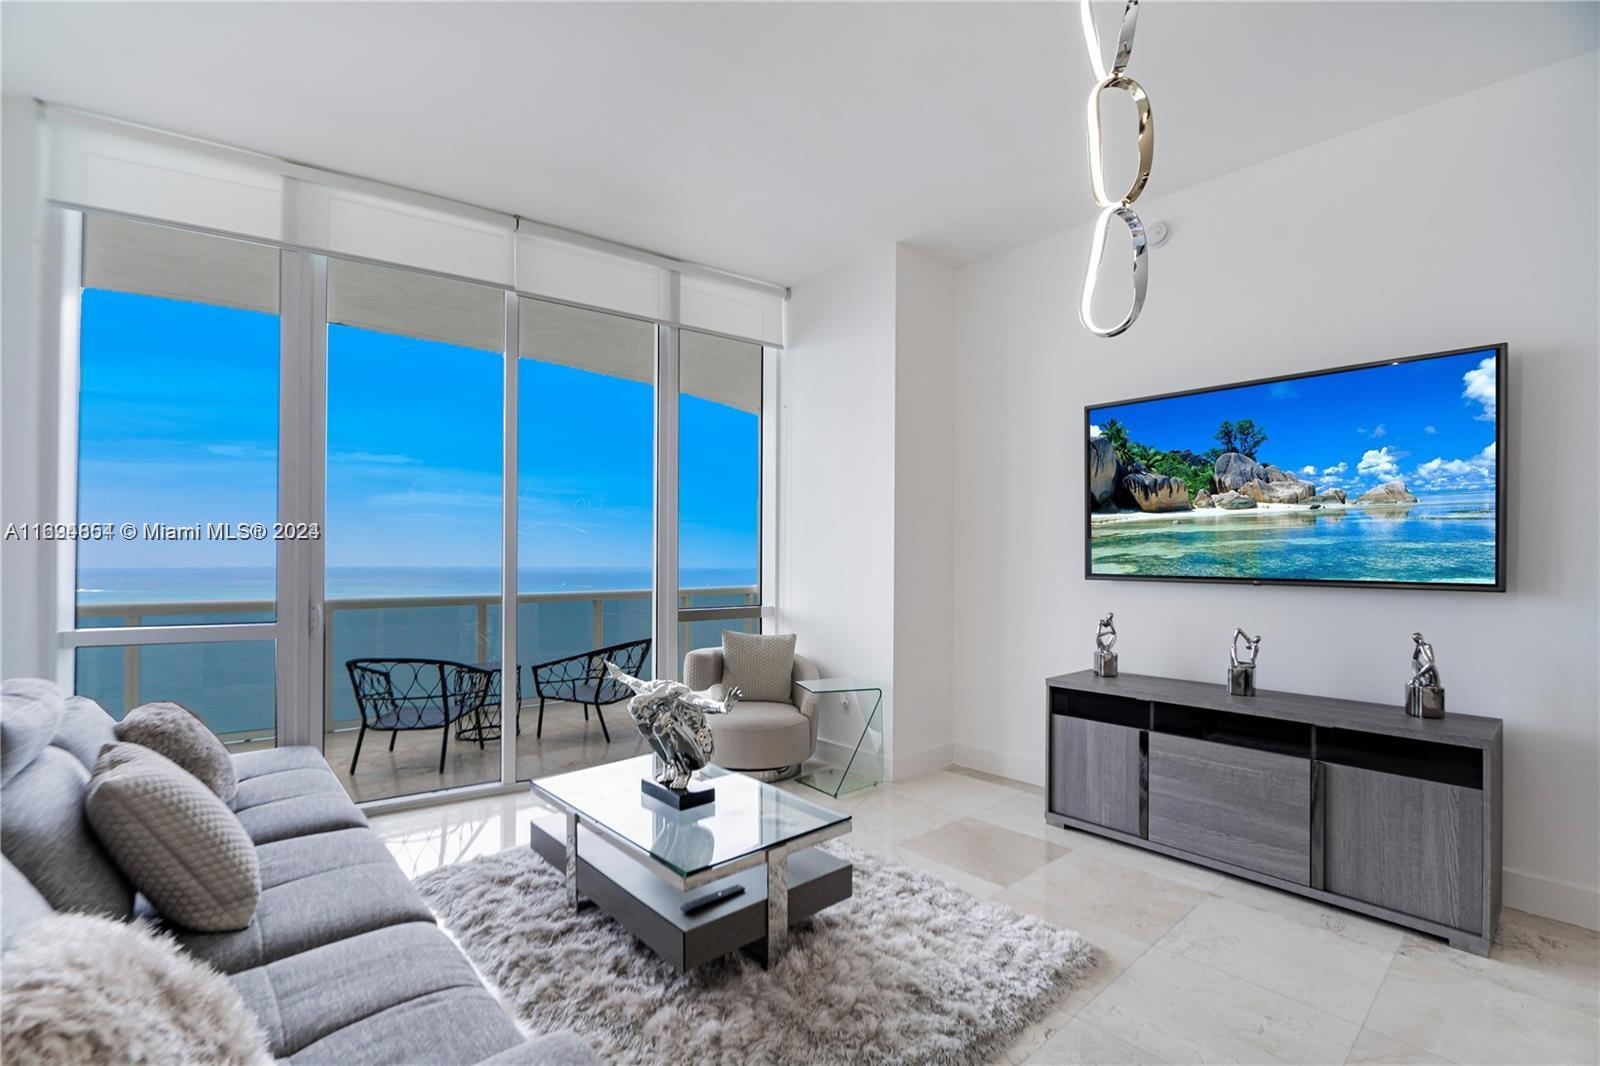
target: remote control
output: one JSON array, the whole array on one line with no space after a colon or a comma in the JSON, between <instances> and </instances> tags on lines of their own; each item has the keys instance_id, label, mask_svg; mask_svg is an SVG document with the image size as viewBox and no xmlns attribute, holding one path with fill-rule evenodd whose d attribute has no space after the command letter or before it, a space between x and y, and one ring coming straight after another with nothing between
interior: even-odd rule
<instances>
[{"instance_id":1,"label":"remote control","mask_svg":"<svg viewBox=\"0 0 1600 1066\"><path fill-rule=\"evenodd\" d=\"M705 895L685 902L681 905L682 914L692 915L710 907L722 901L744 893L744 886L735 884L727 886Z\"/></svg>"}]
</instances>

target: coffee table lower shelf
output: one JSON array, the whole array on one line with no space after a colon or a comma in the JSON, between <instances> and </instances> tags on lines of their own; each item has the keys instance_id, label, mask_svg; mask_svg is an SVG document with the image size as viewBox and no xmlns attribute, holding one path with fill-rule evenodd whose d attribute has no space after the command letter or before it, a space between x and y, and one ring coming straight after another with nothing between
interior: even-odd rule
<instances>
[{"instance_id":1,"label":"coffee table lower shelf","mask_svg":"<svg viewBox=\"0 0 1600 1066\"><path fill-rule=\"evenodd\" d=\"M757 866L684 892L669 884L603 838L580 824L578 830L578 894L596 905L681 972L745 948L765 962L766 918L766 867ZM788 857L788 917L790 926L852 896L853 867L847 862L815 847L797 851ZM566 870L565 817L554 813L533 818L531 840L533 850L560 872ZM737 883L744 892L691 915L681 913L682 903Z\"/></svg>"}]
</instances>

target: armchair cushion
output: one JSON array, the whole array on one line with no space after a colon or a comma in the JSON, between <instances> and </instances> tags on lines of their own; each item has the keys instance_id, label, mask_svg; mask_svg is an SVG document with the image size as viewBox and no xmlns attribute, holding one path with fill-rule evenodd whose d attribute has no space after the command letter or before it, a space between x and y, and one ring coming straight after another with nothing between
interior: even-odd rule
<instances>
[{"instance_id":1,"label":"armchair cushion","mask_svg":"<svg viewBox=\"0 0 1600 1066\"><path fill-rule=\"evenodd\" d=\"M788 702L746 701L737 705L731 713L706 717L714 736L713 760L717 765L734 770L763 770L780 768L804 762L811 755L813 746L812 723Z\"/></svg>"},{"instance_id":2,"label":"armchair cushion","mask_svg":"<svg viewBox=\"0 0 1600 1066\"><path fill-rule=\"evenodd\" d=\"M786 702L791 699L796 639L795 634L769 635L741 633L726 629L722 635L725 685L739 687L745 700Z\"/></svg>"}]
</instances>

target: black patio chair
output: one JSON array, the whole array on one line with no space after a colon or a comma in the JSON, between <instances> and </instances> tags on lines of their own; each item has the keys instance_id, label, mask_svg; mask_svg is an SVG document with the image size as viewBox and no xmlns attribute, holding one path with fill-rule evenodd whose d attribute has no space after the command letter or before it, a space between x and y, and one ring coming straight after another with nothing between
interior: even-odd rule
<instances>
[{"instance_id":1,"label":"black patio chair","mask_svg":"<svg viewBox=\"0 0 1600 1066\"><path fill-rule=\"evenodd\" d=\"M586 722L589 706L593 706L607 744L611 740L600 707L632 697L632 691L606 674L606 662L613 662L626 673L637 676L649 653L651 640L646 638L590 651L574 656L532 666L531 671L535 692L539 699L539 713L536 737L542 736L542 722L547 698L583 704Z\"/></svg>"},{"instance_id":2,"label":"black patio chair","mask_svg":"<svg viewBox=\"0 0 1600 1066\"><path fill-rule=\"evenodd\" d=\"M392 732L389 749L392 753L399 731L442 729L439 773L443 773L450 727L464 717L479 715L494 679L490 670L452 661L423 659L353 659L346 662L361 717L361 727L351 764L351 775L355 771L365 733L369 729ZM480 733L479 746L484 746Z\"/></svg>"}]
</instances>

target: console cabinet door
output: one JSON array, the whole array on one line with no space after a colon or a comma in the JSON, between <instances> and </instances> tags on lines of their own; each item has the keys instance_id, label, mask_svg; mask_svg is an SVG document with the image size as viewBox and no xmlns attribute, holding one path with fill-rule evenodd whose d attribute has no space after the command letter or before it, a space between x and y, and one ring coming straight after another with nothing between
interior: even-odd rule
<instances>
[{"instance_id":1,"label":"console cabinet door","mask_svg":"<svg viewBox=\"0 0 1600 1066\"><path fill-rule=\"evenodd\" d=\"M1141 785L1140 729L1060 715L1052 716L1050 799L1056 813L1137 836L1141 833L1140 803Z\"/></svg>"},{"instance_id":2,"label":"console cabinet door","mask_svg":"<svg viewBox=\"0 0 1600 1066\"><path fill-rule=\"evenodd\" d=\"M1148 839L1186 851L1300 884L1310 883L1310 759L1187 737L1154 733L1149 742Z\"/></svg>"},{"instance_id":3,"label":"console cabinet door","mask_svg":"<svg viewBox=\"0 0 1600 1066\"><path fill-rule=\"evenodd\" d=\"M1326 890L1463 930L1481 933L1484 919L1483 798L1482 790L1326 762L1322 763Z\"/></svg>"}]
</instances>

